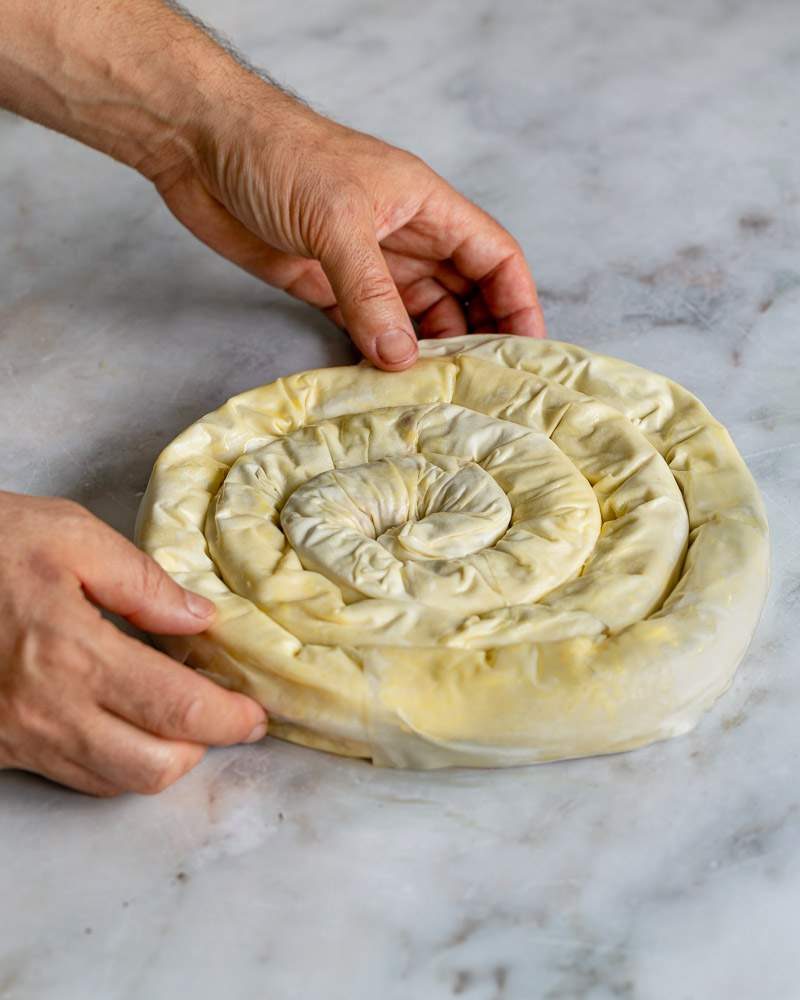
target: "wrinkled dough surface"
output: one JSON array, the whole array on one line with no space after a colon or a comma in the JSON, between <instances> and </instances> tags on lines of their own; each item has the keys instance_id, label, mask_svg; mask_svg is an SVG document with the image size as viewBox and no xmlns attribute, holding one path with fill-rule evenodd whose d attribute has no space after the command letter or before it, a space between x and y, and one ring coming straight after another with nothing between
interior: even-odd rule
<instances>
[{"instance_id":1,"label":"wrinkled dough surface","mask_svg":"<svg viewBox=\"0 0 800 1000\"><path fill-rule=\"evenodd\" d=\"M728 684L757 622L767 583L767 525L755 485L727 433L687 391L659 375L558 342L486 335L422 343L422 358L410 372L387 374L364 365L302 373L241 395L185 431L159 456L136 526L139 543L181 582L217 602L218 620L205 636L167 640L170 651L266 704L277 736L395 766L506 765L624 749L686 731Z\"/></svg>"}]
</instances>

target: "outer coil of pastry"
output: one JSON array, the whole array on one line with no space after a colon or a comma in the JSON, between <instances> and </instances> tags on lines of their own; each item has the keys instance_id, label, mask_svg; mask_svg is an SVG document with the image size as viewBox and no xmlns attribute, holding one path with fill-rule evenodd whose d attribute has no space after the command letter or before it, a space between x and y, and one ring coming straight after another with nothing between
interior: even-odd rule
<instances>
[{"instance_id":1,"label":"outer coil of pastry","mask_svg":"<svg viewBox=\"0 0 800 1000\"><path fill-rule=\"evenodd\" d=\"M271 713L271 733L300 743L397 767L502 766L625 750L686 732L728 685L755 629L768 582L768 528L757 488L726 431L689 392L663 376L565 343L489 335L421 343L421 360L406 373L383 373L365 364L300 373L239 395L183 432L163 451L156 464L138 517L137 542L182 584L214 600L219 613L212 629L200 636L165 640L171 653L263 703Z\"/></svg>"}]
</instances>

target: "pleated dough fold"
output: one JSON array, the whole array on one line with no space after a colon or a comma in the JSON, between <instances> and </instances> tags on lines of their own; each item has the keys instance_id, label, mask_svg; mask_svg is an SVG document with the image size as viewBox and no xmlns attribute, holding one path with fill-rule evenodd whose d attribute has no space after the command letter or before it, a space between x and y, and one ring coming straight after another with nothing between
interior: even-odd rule
<instances>
[{"instance_id":1,"label":"pleated dough fold","mask_svg":"<svg viewBox=\"0 0 800 1000\"><path fill-rule=\"evenodd\" d=\"M138 516L137 542L182 584L214 600L219 611L213 628L201 636L165 639L169 651L268 707L275 736L396 767L501 766L618 751L686 732L729 684L757 623L768 581L768 527L757 488L729 436L693 395L664 377L568 344L492 334L422 342L420 360L410 371L388 374L364 365L299 373L236 397L180 434L157 460Z\"/></svg>"}]
</instances>

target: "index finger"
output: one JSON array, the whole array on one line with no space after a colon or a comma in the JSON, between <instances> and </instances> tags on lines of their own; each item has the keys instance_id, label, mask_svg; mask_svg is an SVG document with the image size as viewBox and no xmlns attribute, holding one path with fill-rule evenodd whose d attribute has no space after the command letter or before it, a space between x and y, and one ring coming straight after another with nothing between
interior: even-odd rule
<instances>
[{"instance_id":1,"label":"index finger","mask_svg":"<svg viewBox=\"0 0 800 1000\"><path fill-rule=\"evenodd\" d=\"M103 676L102 688L98 693L98 700L103 707L141 729L168 739L188 741L208 746L215 745L223 746L260 739L266 733L267 719L264 709L250 697L226 689L134 638L127 636L111 626L103 641L103 652L110 668Z\"/></svg>"},{"instance_id":2,"label":"index finger","mask_svg":"<svg viewBox=\"0 0 800 1000\"><path fill-rule=\"evenodd\" d=\"M409 225L407 231L398 231L382 243L385 247L441 260L450 259L459 273L478 286L485 304L496 323L497 331L533 337L545 337L546 330L535 284L521 247L509 232L487 213L442 181L441 186L425 203L418 218ZM420 242L428 242L424 249Z\"/></svg>"},{"instance_id":3,"label":"index finger","mask_svg":"<svg viewBox=\"0 0 800 1000\"><path fill-rule=\"evenodd\" d=\"M459 233L461 238L450 254L452 260L459 272L478 284L485 304L497 323L498 332L543 338L546 332L535 284L521 248L514 238L488 214L465 199Z\"/></svg>"}]
</instances>

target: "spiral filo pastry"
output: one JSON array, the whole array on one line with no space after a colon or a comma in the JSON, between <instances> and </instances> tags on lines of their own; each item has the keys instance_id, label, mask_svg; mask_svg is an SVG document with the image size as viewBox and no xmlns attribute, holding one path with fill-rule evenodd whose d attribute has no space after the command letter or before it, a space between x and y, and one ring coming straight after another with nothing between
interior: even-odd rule
<instances>
[{"instance_id":1,"label":"spiral filo pastry","mask_svg":"<svg viewBox=\"0 0 800 1000\"><path fill-rule=\"evenodd\" d=\"M394 767L502 766L624 750L686 732L728 685L756 626L768 582L768 525L755 484L726 431L690 393L661 375L567 344L491 334L422 342L419 362L407 372L384 373L365 364L300 373L239 395L183 432L157 460L138 516L137 540L179 583L215 601L218 617L206 634L164 640L170 652L268 707L273 735Z\"/></svg>"}]
</instances>

